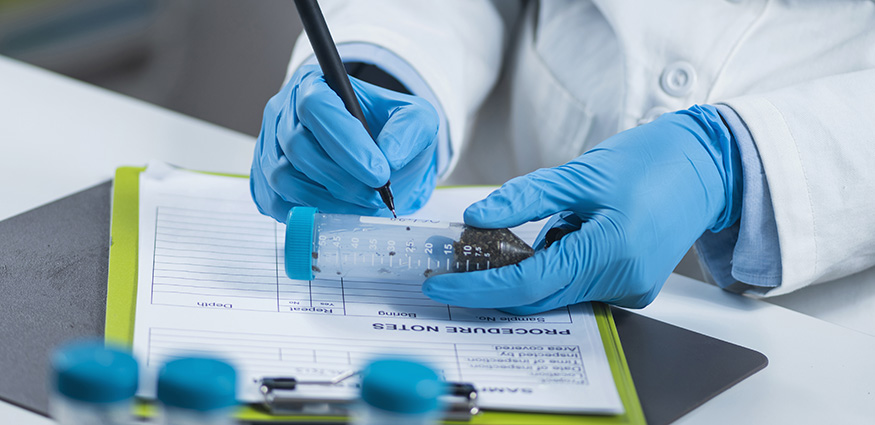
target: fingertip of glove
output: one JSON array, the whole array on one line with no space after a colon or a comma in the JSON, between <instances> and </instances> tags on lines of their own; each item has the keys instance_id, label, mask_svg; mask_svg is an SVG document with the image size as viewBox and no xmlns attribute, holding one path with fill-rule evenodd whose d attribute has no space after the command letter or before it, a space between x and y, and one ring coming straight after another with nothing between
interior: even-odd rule
<instances>
[{"instance_id":1,"label":"fingertip of glove","mask_svg":"<svg viewBox=\"0 0 875 425\"><path fill-rule=\"evenodd\" d=\"M499 228L513 226L507 223L509 216L512 212L508 205L504 205L500 202L496 202L491 198L487 198L473 204L466 209L463 215L464 222L469 225L476 227L487 228Z\"/></svg>"},{"instance_id":2,"label":"fingertip of glove","mask_svg":"<svg viewBox=\"0 0 875 425\"><path fill-rule=\"evenodd\" d=\"M517 307L510 307L498 308L498 310L507 313L519 316L525 316L540 313L545 310L530 306L519 306Z\"/></svg>"},{"instance_id":3,"label":"fingertip of glove","mask_svg":"<svg viewBox=\"0 0 875 425\"><path fill-rule=\"evenodd\" d=\"M382 151L391 170L398 170L404 167L409 162L411 153L409 148L401 143L398 137L394 134L387 130L383 130L378 137L378 145L381 151Z\"/></svg>"},{"instance_id":4,"label":"fingertip of glove","mask_svg":"<svg viewBox=\"0 0 875 425\"><path fill-rule=\"evenodd\" d=\"M433 284L431 279L434 279L430 277L430 279L428 279L423 283L421 287L421 291L426 295L431 295L434 291L434 284Z\"/></svg>"},{"instance_id":5,"label":"fingertip of glove","mask_svg":"<svg viewBox=\"0 0 875 425\"><path fill-rule=\"evenodd\" d=\"M361 182L372 188L379 188L385 185L390 179L391 173L389 165L385 158L373 156L367 162L367 166L360 175Z\"/></svg>"},{"instance_id":6,"label":"fingertip of glove","mask_svg":"<svg viewBox=\"0 0 875 425\"><path fill-rule=\"evenodd\" d=\"M377 143L384 154L392 170L399 170L407 165L421 154L431 152L433 157L437 132L436 128L432 133L417 127L421 124L415 120L409 120L405 122L393 122L390 129L388 124L378 136Z\"/></svg>"},{"instance_id":7,"label":"fingertip of glove","mask_svg":"<svg viewBox=\"0 0 875 425\"><path fill-rule=\"evenodd\" d=\"M501 217L503 211L506 212L508 206L504 199L500 199L496 196L496 192L492 192L484 199L475 202L466 208L463 214L465 223L479 227L486 227L490 223Z\"/></svg>"},{"instance_id":8,"label":"fingertip of glove","mask_svg":"<svg viewBox=\"0 0 875 425\"><path fill-rule=\"evenodd\" d=\"M473 204L466 209L463 214L463 219L466 224L474 226L479 227L482 222L483 214L483 210L479 203L484 201L480 201L474 204Z\"/></svg>"},{"instance_id":9,"label":"fingertip of glove","mask_svg":"<svg viewBox=\"0 0 875 425\"><path fill-rule=\"evenodd\" d=\"M431 299L438 302L445 303L449 303L450 300L445 296L447 292L442 288L441 279L442 276L435 276L426 280L421 287L422 293Z\"/></svg>"},{"instance_id":10,"label":"fingertip of glove","mask_svg":"<svg viewBox=\"0 0 875 425\"><path fill-rule=\"evenodd\" d=\"M427 135L436 136L439 130L440 123L440 119L436 109L434 107L431 102L421 97L411 96L410 101L414 109L415 123L419 126L422 133Z\"/></svg>"}]
</instances>

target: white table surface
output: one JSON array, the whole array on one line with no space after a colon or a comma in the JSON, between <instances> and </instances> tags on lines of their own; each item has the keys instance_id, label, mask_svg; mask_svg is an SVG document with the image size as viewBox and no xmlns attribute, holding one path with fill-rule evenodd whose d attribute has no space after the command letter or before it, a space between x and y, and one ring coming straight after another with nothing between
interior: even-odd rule
<instances>
[{"instance_id":1,"label":"white table surface","mask_svg":"<svg viewBox=\"0 0 875 425\"><path fill-rule=\"evenodd\" d=\"M248 174L255 142L251 137L143 102L0 56L0 183L0 220L4 219L112 178L117 167L125 165L145 165L150 159L158 159L187 168Z\"/></svg>"},{"instance_id":2,"label":"white table surface","mask_svg":"<svg viewBox=\"0 0 875 425\"><path fill-rule=\"evenodd\" d=\"M253 145L253 138L2 57L0 59L0 220L10 217L111 178L116 167L124 165L145 165L149 160L159 159L188 168L248 174ZM674 274L653 304L638 313L760 351L769 357L769 366L680 419L677 424L875 423L875 337L762 301L729 294L714 287ZM49 424L53 421L0 401L0 422L26 425ZM871 314L854 313L848 317L871 318ZM815 301L807 300L802 304L815 305Z\"/></svg>"}]
</instances>

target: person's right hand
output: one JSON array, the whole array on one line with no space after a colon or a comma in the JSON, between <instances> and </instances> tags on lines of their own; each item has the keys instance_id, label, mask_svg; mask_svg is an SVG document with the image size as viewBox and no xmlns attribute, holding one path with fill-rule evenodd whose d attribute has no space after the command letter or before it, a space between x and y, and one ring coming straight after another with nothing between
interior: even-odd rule
<instances>
[{"instance_id":1,"label":"person's right hand","mask_svg":"<svg viewBox=\"0 0 875 425\"><path fill-rule=\"evenodd\" d=\"M350 78L369 126L376 139L376 144L359 121L348 112L340 98L326 83L319 66L305 66L298 69L281 91L270 100L265 108L261 130L255 149L250 178L251 194L260 212L283 222L292 206L313 206L323 212L365 215L390 215L375 189L384 185L390 180L397 213L403 214L415 211L427 201L435 186L437 170L435 147L439 121L435 109L424 99L392 91Z\"/></svg>"}]
</instances>

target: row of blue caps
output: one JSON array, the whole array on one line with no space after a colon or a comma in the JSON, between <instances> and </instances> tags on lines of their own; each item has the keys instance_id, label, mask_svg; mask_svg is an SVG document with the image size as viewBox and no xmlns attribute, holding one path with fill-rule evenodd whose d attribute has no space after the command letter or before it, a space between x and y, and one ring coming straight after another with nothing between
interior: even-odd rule
<instances>
[{"instance_id":1,"label":"row of blue caps","mask_svg":"<svg viewBox=\"0 0 875 425\"><path fill-rule=\"evenodd\" d=\"M52 357L52 373L56 391L69 398L89 403L113 403L133 398L138 388L139 376L137 361L126 351L108 346L96 341L71 343L57 350ZM162 367L158 377L157 398L165 405L201 411L207 411L233 406L236 402L236 372L230 365L220 360L208 358L182 358L170 361Z\"/></svg>"},{"instance_id":2,"label":"row of blue caps","mask_svg":"<svg viewBox=\"0 0 875 425\"><path fill-rule=\"evenodd\" d=\"M75 342L59 349L53 355L52 364L55 389L64 396L87 403L114 403L132 398L138 389L139 377L137 362L127 351L107 346L100 342ZM420 363L401 359L385 359L372 362L362 373L362 399L370 405L387 411L410 414L429 412L440 408L438 398L445 392L445 387L434 370ZM236 373L232 366L220 360L209 358L182 358L167 362L159 373L156 397L159 401L168 406L201 411L211 411L236 405Z\"/></svg>"}]
</instances>

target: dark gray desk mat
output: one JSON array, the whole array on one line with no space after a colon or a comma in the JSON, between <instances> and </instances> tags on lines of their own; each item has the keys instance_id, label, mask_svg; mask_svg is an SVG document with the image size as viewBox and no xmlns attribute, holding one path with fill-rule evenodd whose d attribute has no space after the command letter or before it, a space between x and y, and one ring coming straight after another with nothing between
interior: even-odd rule
<instances>
[{"instance_id":1,"label":"dark gray desk mat","mask_svg":"<svg viewBox=\"0 0 875 425\"><path fill-rule=\"evenodd\" d=\"M111 201L111 182L102 184L0 222L0 331L0 398L42 414L47 411L47 366L51 350L62 342L75 338L99 338L103 336L106 298Z\"/></svg>"},{"instance_id":2,"label":"dark gray desk mat","mask_svg":"<svg viewBox=\"0 0 875 425\"><path fill-rule=\"evenodd\" d=\"M669 424L700 405L767 366L768 360L766 356L756 351L707 336L618 308L611 308L628 364L648 424L654 425Z\"/></svg>"},{"instance_id":3,"label":"dark gray desk mat","mask_svg":"<svg viewBox=\"0 0 875 425\"><path fill-rule=\"evenodd\" d=\"M0 223L0 377L0 399L44 415L47 410L47 368L49 354L54 347L70 339L88 337L102 337L104 328L111 200L111 181L102 184L6 220ZM641 316L622 309L612 309L630 369L648 423L652 425L668 424L728 388L766 366L767 358L758 352Z\"/></svg>"}]
</instances>

